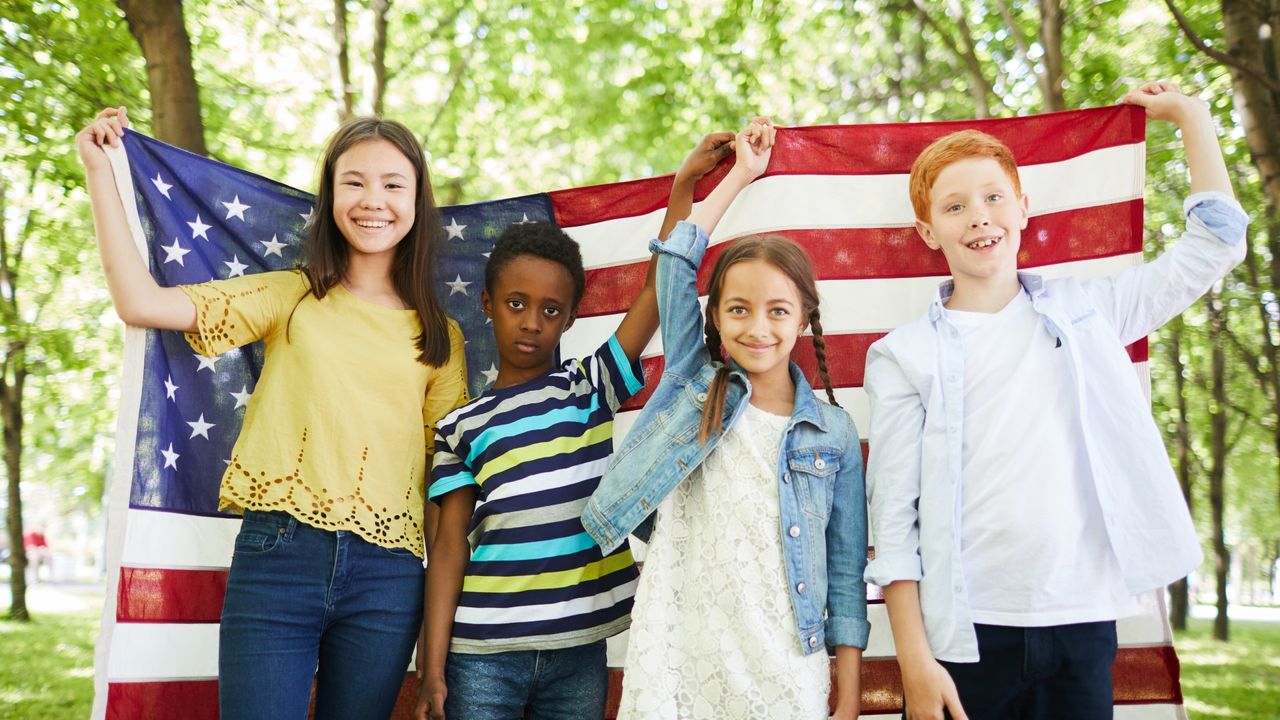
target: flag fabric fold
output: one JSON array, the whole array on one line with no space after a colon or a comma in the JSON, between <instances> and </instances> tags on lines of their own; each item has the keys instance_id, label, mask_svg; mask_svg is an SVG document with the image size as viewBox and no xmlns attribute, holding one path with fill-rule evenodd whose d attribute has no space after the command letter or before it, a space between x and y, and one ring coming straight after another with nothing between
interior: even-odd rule
<instances>
[{"instance_id":1,"label":"flag fabric fold","mask_svg":"<svg viewBox=\"0 0 1280 720\"><path fill-rule=\"evenodd\" d=\"M1004 140L1017 156L1032 215L1023 237L1019 265L1049 275L1103 276L1142 262L1145 120L1140 108L1112 107L1010 119L965 122L784 128L780 131L769 170L738 197L713 235L709 261L737 236L770 232L795 239L811 254L818 276L831 375L840 401L866 436L869 409L862 383L866 348L886 332L924 312L947 266L915 236L906 182L912 159L930 140L947 132L974 126ZM94 718L217 718L217 631L238 518L217 510L218 487L263 361L258 344L210 358L193 353L179 333L128 328L115 473L108 489L108 594L96 658ZM498 235L512 222L553 221L580 243L589 278L578 321L562 340L562 357L588 355L612 333L645 278L648 240L659 228L672 178L666 176L441 208L442 230L435 291L464 331L471 393L480 393L497 375L491 328L480 309L484 262ZM159 283L167 286L295 267L302 261L302 235L314 209L308 193L174 148L129 130L120 151L109 152L135 240ZM1184 718L1177 662L1160 592L1144 597L1144 613L1119 622L1120 650L1114 669L1118 719ZM885 609L874 586L868 603L873 629L863 668L863 713L893 717L901 713L901 688ZM619 412L614 432L624 435L662 372L661 340L655 337L642 361L648 386ZM610 641L614 710L626 640L625 634ZM1146 385L1146 340L1129 347L1138 381ZM698 184L696 198L703 198L728 169L725 163ZM808 375L817 375L808 343L799 344L796 357ZM414 681L408 674L396 715L411 710ZM710 261L700 277L704 292Z\"/></svg>"}]
</instances>

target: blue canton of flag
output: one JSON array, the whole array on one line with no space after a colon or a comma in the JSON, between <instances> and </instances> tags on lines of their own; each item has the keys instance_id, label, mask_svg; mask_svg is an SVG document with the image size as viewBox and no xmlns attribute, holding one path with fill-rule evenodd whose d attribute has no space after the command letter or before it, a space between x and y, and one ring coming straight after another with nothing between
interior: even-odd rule
<instances>
[{"instance_id":1,"label":"blue canton of flag","mask_svg":"<svg viewBox=\"0 0 1280 720\"><path fill-rule=\"evenodd\" d=\"M163 287L190 284L260 272L298 267L303 261L302 240L313 210L313 195L179 149L131 131L124 138L140 218L154 276ZM147 337L130 506L200 515L218 515L218 488L263 364L263 350L260 342L209 359L193 352L179 332L150 330ZM533 195L497 201L443 208L435 290L447 313L459 323L465 338L470 389L473 397L493 382L497 369L491 330L480 304L486 258L499 234L511 223L552 220L552 208L546 195Z\"/></svg>"}]
</instances>

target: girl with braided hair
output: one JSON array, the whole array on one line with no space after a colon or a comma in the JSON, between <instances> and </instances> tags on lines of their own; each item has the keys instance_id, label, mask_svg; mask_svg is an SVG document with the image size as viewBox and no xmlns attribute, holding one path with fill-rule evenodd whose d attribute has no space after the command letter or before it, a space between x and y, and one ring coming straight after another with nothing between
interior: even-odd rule
<instances>
[{"instance_id":1,"label":"girl with braided hair","mask_svg":"<svg viewBox=\"0 0 1280 720\"><path fill-rule=\"evenodd\" d=\"M859 436L848 414L836 405L828 376L812 265L802 249L784 237L755 236L738 239L719 254L711 278L704 322L698 303L697 272L711 232L738 193L766 169L777 132L766 118L758 118L735 137L736 163L720 184L664 242L656 242L658 303L665 354L664 376L583 511L583 525L607 552L633 533L649 543L632 616L619 718L666 720L726 717L819 720L828 716L831 678L827 648L835 649L835 718L858 717L860 657L869 636L865 599L866 507ZM791 356L798 337L809 329L828 403L820 401Z\"/></svg>"}]
</instances>

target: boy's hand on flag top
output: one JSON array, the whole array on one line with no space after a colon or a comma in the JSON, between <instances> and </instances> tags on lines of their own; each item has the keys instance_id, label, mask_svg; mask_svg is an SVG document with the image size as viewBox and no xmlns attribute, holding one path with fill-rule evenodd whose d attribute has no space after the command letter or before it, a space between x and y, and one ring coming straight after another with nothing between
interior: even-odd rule
<instances>
[{"instance_id":1,"label":"boy's hand on flag top","mask_svg":"<svg viewBox=\"0 0 1280 720\"><path fill-rule=\"evenodd\" d=\"M1120 99L1119 103L1136 105L1144 108L1148 118L1173 122L1181 127L1186 122L1195 116L1208 114L1208 106L1203 100L1182 93L1177 84L1167 81L1152 81L1144 84L1128 93Z\"/></svg>"},{"instance_id":2,"label":"boy's hand on flag top","mask_svg":"<svg viewBox=\"0 0 1280 720\"><path fill-rule=\"evenodd\" d=\"M676 181L695 181L711 171L721 160L730 155L733 151L735 134L731 132L715 132L704 136L690 153L676 174Z\"/></svg>"}]
</instances>

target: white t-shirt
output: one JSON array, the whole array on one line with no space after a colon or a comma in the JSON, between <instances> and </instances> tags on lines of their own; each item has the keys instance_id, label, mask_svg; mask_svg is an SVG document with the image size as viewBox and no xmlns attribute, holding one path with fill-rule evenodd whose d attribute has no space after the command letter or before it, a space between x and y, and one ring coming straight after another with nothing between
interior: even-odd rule
<instances>
[{"instance_id":1,"label":"white t-shirt","mask_svg":"<svg viewBox=\"0 0 1280 720\"><path fill-rule=\"evenodd\" d=\"M960 331L964 346L964 414L962 464L961 551L974 623L1029 627L1111 620L1138 612L1137 600L1128 593L1107 535L1086 459L1067 353L1042 324L1026 292L1020 292L1005 308L994 314L946 310L946 319Z\"/></svg>"}]
</instances>

